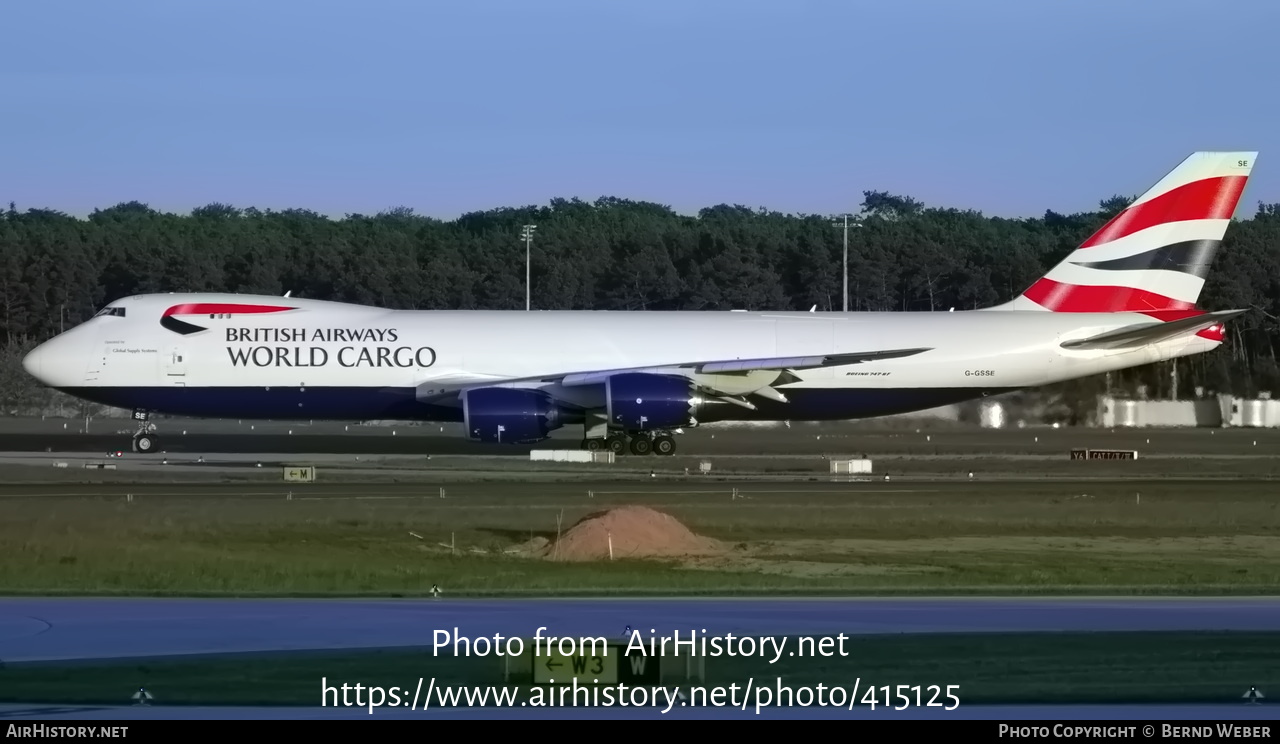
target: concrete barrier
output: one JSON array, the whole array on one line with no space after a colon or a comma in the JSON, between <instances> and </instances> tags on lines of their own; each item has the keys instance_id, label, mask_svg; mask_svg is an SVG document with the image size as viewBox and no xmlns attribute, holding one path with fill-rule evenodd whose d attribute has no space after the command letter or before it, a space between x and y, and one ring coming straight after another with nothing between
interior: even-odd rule
<instances>
[{"instance_id":1,"label":"concrete barrier","mask_svg":"<svg viewBox=\"0 0 1280 744\"><path fill-rule=\"evenodd\" d=\"M842 460L832 459L830 462L830 472L833 474L847 474L872 473L872 462L868 459L856 459Z\"/></svg>"},{"instance_id":2,"label":"concrete barrier","mask_svg":"<svg viewBox=\"0 0 1280 744\"><path fill-rule=\"evenodd\" d=\"M529 453L531 461L571 462L594 463L614 463L616 454L611 451L595 452L581 450L533 450Z\"/></svg>"}]
</instances>

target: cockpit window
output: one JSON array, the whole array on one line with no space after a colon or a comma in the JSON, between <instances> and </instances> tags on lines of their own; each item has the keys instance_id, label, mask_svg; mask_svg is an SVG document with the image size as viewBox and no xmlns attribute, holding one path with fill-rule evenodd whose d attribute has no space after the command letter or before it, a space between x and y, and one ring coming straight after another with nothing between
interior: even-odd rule
<instances>
[{"instance_id":1,"label":"cockpit window","mask_svg":"<svg viewBox=\"0 0 1280 744\"><path fill-rule=\"evenodd\" d=\"M126 313L124 307L106 307L97 313L94 317L107 316L125 317Z\"/></svg>"}]
</instances>

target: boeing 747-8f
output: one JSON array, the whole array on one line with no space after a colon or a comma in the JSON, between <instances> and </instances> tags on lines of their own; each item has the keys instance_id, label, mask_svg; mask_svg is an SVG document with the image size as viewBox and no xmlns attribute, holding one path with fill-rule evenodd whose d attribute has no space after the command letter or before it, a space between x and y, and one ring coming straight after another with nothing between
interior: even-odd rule
<instances>
[{"instance_id":1,"label":"boeing 747-8f","mask_svg":"<svg viewBox=\"0 0 1280 744\"><path fill-rule=\"evenodd\" d=\"M676 448L673 432L703 423L730 420L808 421L865 418L913 411L1209 351L1224 341L1224 321L1245 311L1206 312L1195 308L1211 261L1221 243L1255 162L1255 152L1195 152L1012 302L981 310L936 313L403 311L304 299L226 294L154 294L112 301L93 318L39 346L24 359L25 370L50 387L105 405L133 410L139 425L133 449L152 453L159 443L147 421L151 413L240 419L363 420L384 419L464 423L469 439L498 443L531 443L571 423L584 426L583 448L672 455Z\"/></svg>"}]
</instances>

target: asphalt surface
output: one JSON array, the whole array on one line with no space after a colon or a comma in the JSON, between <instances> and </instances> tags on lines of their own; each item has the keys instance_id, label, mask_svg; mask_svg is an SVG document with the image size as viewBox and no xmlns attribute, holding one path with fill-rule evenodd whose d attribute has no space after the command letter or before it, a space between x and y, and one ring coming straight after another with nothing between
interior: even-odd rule
<instances>
[{"instance_id":1,"label":"asphalt surface","mask_svg":"<svg viewBox=\"0 0 1280 744\"><path fill-rule=\"evenodd\" d=\"M409 647L431 647L437 630L471 639L497 634L530 638L543 626L543 636L621 637L627 627L664 634L697 630L712 635L830 635L841 634L1054 631L1280 631L1280 598L1051 598L911 598L752 599L410 600L156 599L133 598L0 598L0 660L9 663L62 660L152 657L238 652Z\"/></svg>"},{"instance_id":2,"label":"asphalt surface","mask_svg":"<svg viewBox=\"0 0 1280 744\"><path fill-rule=\"evenodd\" d=\"M831 453L927 456L947 453L980 456L1021 454L1060 457L1078 447L1137 449L1143 458L1160 455L1230 456L1275 454L1280 443L1280 429L1274 428L1149 428L1036 427L996 429L923 423L864 421L786 426L697 427L677 437L678 455L748 455L799 456ZM578 449L582 432L577 426L554 431L550 439L534 445L488 444L468 441L460 424L409 424L405 422L365 425L331 422L293 422L165 419L154 422L160 450L173 454L205 454L299 452L324 454L451 455L511 455L526 458L532 449ZM121 449L128 451L135 425L127 419L94 419L87 425L82 419L0 418L0 452L102 452Z\"/></svg>"},{"instance_id":3,"label":"asphalt surface","mask_svg":"<svg viewBox=\"0 0 1280 744\"><path fill-rule=\"evenodd\" d=\"M593 720L621 718L634 719L717 720L741 718L756 719L805 719L980 720L1018 722L1049 721L1128 721L1137 724L1136 738L1143 735L1143 725L1154 725L1153 737L1161 734L1160 722L1229 721L1252 722L1272 728L1269 736L1253 737L1267 739L1278 731L1280 707L1270 703L1247 704L1243 701L1233 704L1209 705L1088 705L964 706L948 711L938 708L907 708L903 710L857 706L852 709L828 707L762 707L758 713L750 703L745 711L734 707L690 707L677 704L664 713L667 704L636 707L573 707L547 708L519 707L449 708L438 709L376 708L371 714L367 708L227 707L168 707L161 705L112 707L0 705L0 719L75 721L221 720L268 720L429 719L458 720L490 719ZM998 734L997 724L993 723L991 734Z\"/></svg>"},{"instance_id":4,"label":"asphalt surface","mask_svg":"<svg viewBox=\"0 0 1280 744\"><path fill-rule=\"evenodd\" d=\"M753 471L772 456L736 457L737 466L718 458L712 473L700 473L691 459L651 458L638 464L623 459L618 465L532 461L517 456L469 455L408 456L277 451L258 453L140 455L126 452L0 452L0 475L26 485L0 489L33 495L42 490L64 491L72 482L189 482L232 477L255 482L271 480L283 486L282 467L315 466L317 482L303 487L315 491L323 484L363 482L465 483L481 481L497 481L529 483L573 482L585 489L628 483L678 484L695 489L721 480L748 483L786 483L801 487L835 483L870 483L901 490L906 483L963 483L974 479L962 457L951 458L951 466L916 472L881 459L872 473L836 475L827 471L826 462L814 455L810 470ZM1280 476L1280 470L1269 466L1248 468L1234 463L1219 464L1216 470L1184 469L1173 472L1152 460L1167 459L1186 460L1186 456L1172 455L1143 459L1141 468L1064 468L1065 459L1027 456L1024 464L979 468L976 482L1002 483L1031 482L1037 483L1122 482L1130 485L1173 481L1272 485ZM1228 459L1248 459L1266 463L1270 458L1243 455ZM35 467L54 475L32 475ZM909 457L916 462L928 457Z\"/></svg>"},{"instance_id":5,"label":"asphalt surface","mask_svg":"<svg viewBox=\"0 0 1280 744\"><path fill-rule=\"evenodd\" d=\"M174 454L205 454L295 452L326 454L364 454L411 455L436 454L514 455L527 457L534 445L496 445L470 442L460 437L415 435L377 436L322 435L297 436L247 433L242 435L162 433L155 435L161 451ZM131 451L131 434L104 433L100 434L0 434L0 450L16 452L104 452L116 450ZM579 449L579 440L566 440L540 444L538 449Z\"/></svg>"}]
</instances>

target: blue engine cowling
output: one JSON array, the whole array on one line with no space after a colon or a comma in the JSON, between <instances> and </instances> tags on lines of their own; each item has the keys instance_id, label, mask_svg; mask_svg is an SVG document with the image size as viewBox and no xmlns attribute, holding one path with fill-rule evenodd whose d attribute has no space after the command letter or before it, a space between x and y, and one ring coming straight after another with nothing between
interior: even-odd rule
<instances>
[{"instance_id":1,"label":"blue engine cowling","mask_svg":"<svg viewBox=\"0 0 1280 744\"><path fill-rule=\"evenodd\" d=\"M691 425L699 404L688 378L640 373L622 373L606 378L606 403L610 423L632 431L641 431L676 428Z\"/></svg>"},{"instance_id":2,"label":"blue engine cowling","mask_svg":"<svg viewBox=\"0 0 1280 744\"><path fill-rule=\"evenodd\" d=\"M491 387L464 391L462 397L464 420L468 438L474 441L515 444L533 443L546 439L550 431L560 428L563 424L561 411L547 394L534 390Z\"/></svg>"}]
</instances>

